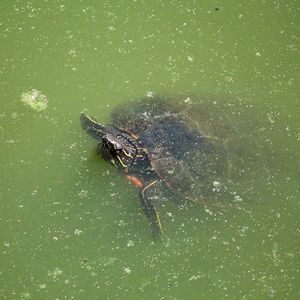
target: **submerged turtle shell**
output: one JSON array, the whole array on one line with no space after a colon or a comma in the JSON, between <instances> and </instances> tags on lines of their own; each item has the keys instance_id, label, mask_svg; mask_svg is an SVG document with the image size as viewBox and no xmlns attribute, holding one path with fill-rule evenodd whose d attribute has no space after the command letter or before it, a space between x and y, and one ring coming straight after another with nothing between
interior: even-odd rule
<instances>
[{"instance_id":1,"label":"submerged turtle shell","mask_svg":"<svg viewBox=\"0 0 300 300\"><path fill-rule=\"evenodd\" d=\"M194 197L215 194L221 190L227 189L233 175L239 175L241 169L237 168L241 141L244 135L235 127L231 116L232 110L226 111L220 103L212 102L201 102L194 99L184 97L170 98L154 96L156 97L146 97L140 100L116 108L112 113L112 122L114 126L127 132L138 138L149 157L150 164L154 170L170 189L185 195Z\"/></svg>"}]
</instances>

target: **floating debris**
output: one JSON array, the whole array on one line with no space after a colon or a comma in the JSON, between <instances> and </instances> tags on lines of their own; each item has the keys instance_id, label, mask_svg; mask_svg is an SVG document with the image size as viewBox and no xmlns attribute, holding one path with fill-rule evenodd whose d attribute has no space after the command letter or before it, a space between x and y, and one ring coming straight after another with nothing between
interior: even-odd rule
<instances>
[{"instance_id":1,"label":"floating debris","mask_svg":"<svg viewBox=\"0 0 300 300\"><path fill-rule=\"evenodd\" d=\"M60 276L64 273L63 272L61 269L57 268L56 268L52 271L48 271L48 276L53 277L55 280L57 276Z\"/></svg>"},{"instance_id":2,"label":"floating debris","mask_svg":"<svg viewBox=\"0 0 300 300\"><path fill-rule=\"evenodd\" d=\"M83 190L82 188L82 190L78 192L78 194L79 198L83 198L87 197L88 191L87 190Z\"/></svg>"},{"instance_id":3,"label":"floating debris","mask_svg":"<svg viewBox=\"0 0 300 300\"><path fill-rule=\"evenodd\" d=\"M25 92L21 94L21 100L23 103L36 111L41 111L46 109L48 105L48 100L47 98L42 92L35 89L30 90L32 91Z\"/></svg>"},{"instance_id":4,"label":"floating debris","mask_svg":"<svg viewBox=\"0 0 300 300\"><path fill-rule=\"evenodd\" d=\"M188 55L187 57L188 61L193 62L194 61L194 57L192 55Z\"/></svg>"},{"instance_id":5,"label":"floating debris","mask_svg":"<svg viewBox=\"0 0 300 300\"><path fill-rule=\"evenodd\" d=\"M78 229L75 229L74 232L75 235L81 235L82 234L82 230Z\"/></svg>"},{"instance_id":6,"label":"floating debris","mask_svg":"<svg viewBox=\"0 0 300 300\"><path fill-rule=\"evenodd\" d=\"M123 267L123 271L125 274L129 274L133 271L128 267L125 267L124 269Z\"/></svg>"},{"instance_id":7,"label":"floating debris","mask_svg":"<svg viewBox=\"0 0 300 300\"><path fill-rule=\"evenodd\" d=\"M128 247L134 246L134 242L131 240L129 240L127 244L127 248Z\"/></svg>"},{"instance_id":8,"label":"floating debris","mask_svg":"<svg viewBox=\"0 0 300 300\"><path fill-rule=\"evenodd\" d=\"M20 294L20 299L32 299L32 298L29 292L25 292Z\"/></svg>"}]
</instances>

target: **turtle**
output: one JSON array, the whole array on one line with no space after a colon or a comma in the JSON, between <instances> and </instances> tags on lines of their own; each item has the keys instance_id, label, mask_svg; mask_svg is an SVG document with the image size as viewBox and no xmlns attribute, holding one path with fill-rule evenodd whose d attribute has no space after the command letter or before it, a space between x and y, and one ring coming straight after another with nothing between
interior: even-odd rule
<instances>
[{"instance_id":1,"label":"turtle","mask_svg":"<svg viewBox=\"0 0 300 300\"><path fill-rule=\"evenodd\" d=\"M194 108L191 104L190 97L185 97L179 100L163 96L146 96L138 100L118 106L111 112L111 123L107 125L99 123L94 117L81 113L81 127L98 142L96 150L98 155L104 160L110 163L117 168L139 189L142 206L151 226L154 237L161 238L163 231L158 208L160 200L164 197L162 191L168 191L173 195L179 195L182 199L194 202L201 203L209 191L218 190L220 185L218 178L225 177L233 172L234 166L232 158L235 152L234 144L230 143L231 138L235 133L230 122L226 122L226 117L220 113L216 117L215 109L205 107L199 110ZM230 129L228 134L226 126Z\"/></svg>"}]
</instances>

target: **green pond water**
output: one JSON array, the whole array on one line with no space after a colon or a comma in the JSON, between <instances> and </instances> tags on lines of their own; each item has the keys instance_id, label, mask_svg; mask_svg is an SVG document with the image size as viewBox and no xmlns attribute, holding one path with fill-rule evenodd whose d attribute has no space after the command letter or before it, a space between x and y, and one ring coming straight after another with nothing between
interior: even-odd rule
<instances>
[{"instance_id":1,"label":"green pond water","mask_svg":"<svg viewBox=\"0 0 300 300\"><path fill-rule=\"evenodd\" d=\"M0 4L0 142L0 299L300 299L300 171L299 148L300 140L299 62L299 4L295 1L128 1L14 1L2 0ZM256 140L250 152L261 150L260 158L249 165L249 176L238 186L236 206L229 208L189 205L183 207L167 201L161 215L165 235L161 243L154 243L150 228L140 206L137 189L111 166L95 156L96 142L82 131L79 120L80 112L86 111L107 123L113 108L132 99L138 99L150 92L166 95L186 94L211 102L217 100L233 106L242 112L233 120L236 127ZM249 110L249 128L239 128L240 121Z\"/></svg>"}]
</instances>

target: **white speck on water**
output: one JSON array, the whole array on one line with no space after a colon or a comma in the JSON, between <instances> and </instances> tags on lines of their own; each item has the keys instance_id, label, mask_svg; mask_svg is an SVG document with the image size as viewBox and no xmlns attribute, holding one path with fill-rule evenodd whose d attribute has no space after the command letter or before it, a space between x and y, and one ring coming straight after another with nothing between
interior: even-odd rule
<instances>
[{"instance_id":1,"label":"white speck on water","mask_svg":"<svg viewBox=\"0 0 300 300\"><path fill-rule=\"evenodd\" d=\"M10 247L10 243L7 241L5 241L4 244L4 246L9 247Z\"/></svg>"},{"instance_id":2,"label":"white speck on water","mask_svg":"<svg viewBox=\"0 0 300 300\"><path fill-rule=\"evenodd\" d=\"M124 227L126 224L124 221L125 220L120 220L118 224L118 226Z\"/></svg>"},{"instance_id":3,"label":"white speck on water","mask_svg":"<svg viewBox=\"0 0 300 300\"><path fill-rule=\"evenodd\" d=\"M193 62L194 61L194 57L192 55L188 55L187 57L188 61Z\"/></svg>"},{"instance_id":4,"label":"white speck on water","mask_svg":"<svg viewBox=\"0 0 300 300\"><path fill-rule=\"evenodd\" d=\"M111 32L116 30L117 29L113 26L109 26L105 29L107 29L107 31Z\"/></svg>"},{"instance_id":5,"label":"white speck on water","mask_svg":"<svg viewBox=\"0 0 300 300\"><path fill-rule=\"evenodd\" d=\"M45 289L46 288L46 284L38 284L38 288L41 289Z\"/></svg>"},{"instance_id":6,"label":"white speck on water","mask_svg":"<svg viewBox=\"0 0 300 300\"><path fill-rule=\"evenodd\" d=\"M74 231L74 234L79 236L80 235L82 234L82 230L76 228Z\"/></svg>"},{"instance_id":7,"label":"white speck on water","mask_svg":"<svg viewBox=\"0 0 300 300\"><path fill-rule=\"evenodd\" d=\"M273 124L275 121L274 115L270 113L266 114L268 115L268 118L269 122Z\"/></svg>"},{"instance_id":8,"label":"white speck on water","mask_svg":"<svg viewBox=\"0 0 300 300\"><path fill-rule=\"evenodd\" d=\"M196 280L202 278L206 277L205 276L204 274L200 274L198 275L193 275L187 280L189 281Z\"/></svg>"},{"instance_id":9,"label":"white speck on water","mask_svg":"<svg viewBox=\"0 0 300 300\"><path fill-rule=\"evenodd\" d=\"M214 187L218 187L222 184L218 181L214 181L213 184Z\"/></svg>"},{"instance_id":10,"label":"white speck on water","mask_svg":"<svg viewBox=\"0 0 300 300\"><path fill-rule=\"evenodd\" d=\"M36 189L32 191L31 196L33 196L37 194L37 189Z\"/></svg>"},{"instance_id":11,"label":"white speck on water","mask_svg":"<svg viewBox=\"0 0 300 300\"><path fill-rule=\"evenodd\" d=\"M234 197L234 201L237 202L241 202L242 200L242 199L239 195L235 195Z\"/></svg>"},{"instance_id":12,"label":"white speck on water","mask_svg":"<svg viewBox=\"0 0 300 300\"><path fill-rule=\"evenodd\" d=\"M20 296L21 298L19 299L31 299L32 298L29 292L23 292L25 293L21 293Z\"/></svg>"},{"instance_id":13,"label":"white speck on water","mask_svg":"<svg viewBox=\"0 0 300 300\"><path fill-rule=\"evenodd\" d=\"M86 190L82 190L78 192L78 196L81 198L83 198L87 197L88 191Z\"/></svg>"},{"instance_id":14,"label":"white speck on water","mask_svg":"<svg viewBox=\"0 0 300 300\"><path fill-rule=\"evenodd\" d=\"M189 97L188 97L182 101L185 103L190 104L192 103L192 99Z\"/></svg>"},{"instance_id":15,"label":"white speck on water","mask_svg":"<svg viewBox=\"0 0 300 300\"><path fill-rule=\"evenodd\" d=\"M278 253L278 244L276 242L273 244L272 253L272 258L275 266L278 266L280 263L280 261Z\"/></svg>"},{"instance_id":16,"label":"white speck on water","mask_svg":"<svg viewBox=\"0 0 300 300\"><path fill-rule=\"evenodd\" d=\"M76 55L76 50L75 49L71 49L68 53L73 59Z\"/></svg>"},{"instance_id":17,"label":"white speck on water","mask_svg":"<svg viewBox=\"0 0 300 300\"><path fill-rule=\"evenodd\" d=\"M153 98L154 97L154 93L151 91L147 91L145 94L146 98L147 97Z\"/></svg>"},{"instance_id":18,"label":"white speck on water","mask_svg":"<svg viewBox=\"0 0 300 300\"><path fill-rule=\"evenodd\" d=\"M213 191L215 192L216 190L216 192L220 191L221 185L222 184L218 181L213 181L213 188L214 186Z\"/></svg>"},{"instance_id":19,"label":"white speck on water","mask_svg":"<svg viewBox=\"0 0 300 300\"><path fill-rule=\"evenodd\" d=\"M15 112L11 114L11 118L13 119L17 119L18 118L18 114L19 113Z\"/></svg>"},{"instance_id":20,"label":"white speck on water","mask_svg":"<svg viewBox=\"0 0 300 300\"><path fill-rule=\"evenodd\" d=\"M204 208L205 212L211 215L213 215L212 211L208 210L210 209L205 208L205 210Z\"/></svg>"},{"instance_id":21,"label":"white speck on water","mask_svg":"<svg viewBox=\"0 0 300 300\"><path fill-rule=\"evenodd\" d=\"M255 55L255 56L260 57L262 56L260 52L256 52Z\"/></svg>"},{"instance_id":22,"label":"white speck on water","mask_svg":"<svg viewBox=\"0 0 300 300\"><path fill-rule=\"evenodd\" d=\"M63 271L61 269L57 268L56 268L52 271L48 271L48 276L56 278L57 276L61 276L63 273Z\"/></svg>"},{"instance_id":23,"label":"white speck on water","mask_svg":"<svg viewBox=\"0 0 300 300\"><path fill-rule=\"evenodd\" d=\"M16 143L16 141L11 139L5 140L5 143L8 144L12 144Z\"/></svg>"},{"instance_id":24,"label":"white speck on water","mask_svg":"<svg viewBox=\"0 0 300 300\"><path fill-rule=\"evenodd\" d=\"M129 274L133 271L128 267L126 267L123 269L124 273Z\"/></svg>"},{"instance_id":25,"label":"white speck on water","mask_svg":"<svg viewBox=\"0 0 300 300\"><path fill-rule=\"evenodd\" d=\"M291 45L287 45L286 48L287 50L294 51L298 51L298 49L296 45L294 44L289 44Z\"/></svg>"},{"instance_id":26,"label":"white speck on water","mask_svg":"<svg viewBox=\"0 0 300 300\"><path fill-rule=\"evenodd\" d=\"M129 240L127 244L127 247L131 247L134 246L134 242L131 240Z\"/></svg>"}]
</instances>

